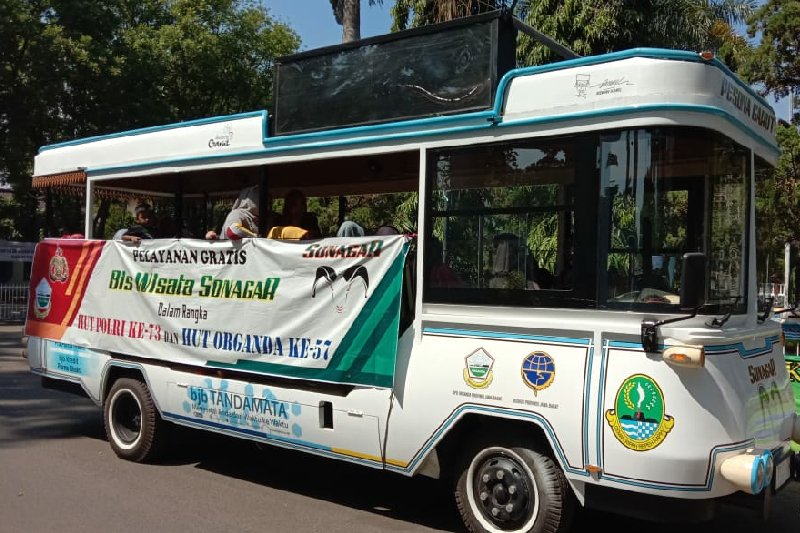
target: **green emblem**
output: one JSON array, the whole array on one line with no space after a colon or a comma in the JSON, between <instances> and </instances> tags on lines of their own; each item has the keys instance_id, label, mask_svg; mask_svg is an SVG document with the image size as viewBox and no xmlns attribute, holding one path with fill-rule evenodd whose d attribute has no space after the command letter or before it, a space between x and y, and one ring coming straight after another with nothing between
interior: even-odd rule
<instances>
[{"instance_id":1,"label":"green emblem","mask_svg":"<svg viewBox=\"0 0 800 533\"><path fill-rule=\"evenodd\" d=\"M492 370L494 359L482 348L480 348L465 358L465 368L463 371L463 377L465 381L470 387L482 389L488 387L491 383L493 379L493 374Z\"/></svg>"},{"instance_id":2,"label":"green emblem","mask_svg":"<svg viewBox=\"0 0 800 533\"><path fill-rule=\"evenodd\" d=\"M657 383L651 377L641 374L636 374L627 378L620 387L616 395L615 408L607 410L605 416L615 436L626 448L637 451L645 451L653 449L662 443L674 426L674 418L665 413L665 406L663 393Z\"/></svg>"}]
</instances>

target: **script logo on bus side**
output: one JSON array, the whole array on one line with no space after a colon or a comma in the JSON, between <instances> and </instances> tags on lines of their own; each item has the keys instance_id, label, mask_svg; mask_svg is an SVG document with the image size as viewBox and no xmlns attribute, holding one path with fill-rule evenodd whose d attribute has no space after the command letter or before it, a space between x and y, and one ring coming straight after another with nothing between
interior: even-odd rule
<instances>
[{"instance_id":1,"label":"script logo on bus side","mask_svg":"<svg viewBox=\"0 0 800 533\"><path fill-rule=\"evenodd\" d=\"M747 92L731 79L723 76L720 91L720 96L724 98L738 110L749 118L751 122L760 127L770 134L774 133L775 119L774 113L769 109L763 106L754 98L750 96Z\"/></svg>"},{"instance_id":2,"label":"script logo on bus side","mask_svg":"<svg viewBox=\"0 0 800 533\"><path fill-rule=\"evenodd\" d=\"M615 409L607 410L605 416L617 440L627 448L636 451L645 451L654 449L662 443L674 426L674 418L665 414L665 406L663 393L654 379L642 374L634 374L624 380L617 393L615 401Z\"/></svg>"},{"instance_id":3,"label":"script logo on bus side","mask_svg":"<svg viewBox=\"0 0 800 533\"><path fill-rule=\"evenodd\" d=\"M213 148L230 147L231 145L234 134L232 126L229 124L225 124L220 132L208 141L208 147Z\"/></svg>"},{"instance_id":4,"label":"script logo on bus side","mask_svg":"<svg viewBox=\"0 0 800 533\"><path fill-rule=\"evenodd\" d=\"M748 372L750 376L750 380L753 384L758 382L775 376L776 367L774 359L770 359L770 361L761 365L755 365L757 366L749 365L748 368Z\"/></svg>"}]
</instances>

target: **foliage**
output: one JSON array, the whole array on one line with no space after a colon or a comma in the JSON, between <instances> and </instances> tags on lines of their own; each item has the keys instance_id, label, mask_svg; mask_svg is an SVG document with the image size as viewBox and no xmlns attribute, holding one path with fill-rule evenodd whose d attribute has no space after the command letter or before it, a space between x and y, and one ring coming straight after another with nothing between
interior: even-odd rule
<instances>
[{"instance_id":1,"label":"foliage","mask_svg":"<svg viewBox=\"0 0 800 533\"><path fill-rule=\"evenodd\" d=\"M748 35L752 38L760 35L760 42L742 66L741 73L749 82L762 84L763 94L772 93L781 97L789 95L800 96L800 0L769 0L756 11L748 20ZM793 118L800 122L800 111Z\"/></svg>"},{"instance_id":2,"label":"foliage","mask_svg":"<svg viewBox=\"0 0 800 533\"><path fill-rule=\"evenodd\" d=\"M528 0L519 3L517 14L529 24L567 46L580 55L594 55L638 47L655 47L694 50L724 50L727 57L736 58L747 43L731 29L733 24L745 21L755 5L754 0L648 0L633 2L622 0L610 0L606 2L596 2L589 0ZM517 58L520 64L529 65L548 63L558 58L544 46L523 35L518 40Z\"/></svg>"},{"instance_id":3,"label":"foliage","mask_svg":"<svg viewBox=\"0 0 800 533\"><path fill-rule=\"evenodd\" d=\"M260 4L246 0L43 0L4 0L0 5L0 172L14 188L16 199L23 203L23 218L17 226L31 239L36 234L38 198L29 192L33 158L38 147L58 141L203 117L270 107L273 60L296 50L300 39L287 26L275 23Z\"/></svg>"},{"instance_id":4,"label":"foliage","mask_svg":"<svg viewBox=\"0 0 800 533\"><path fill-rule=\"evenodd\" d=\"M734 64L742 56L747 45L744 39L733 31L732 26L745 20L753 11L757 2L753 0L645 0L634 2L626 0L611 0L604 2L589 0L522 0L510 3L501 0L397 0L392 9L393 31L451 20L456 18L512 6L517 16L535 28L562 43L581 55L594 55L636 47L657 47L696 50L713 50ZM544 64L558 59L552 52L526 35L519 35L517 57L520 65Z\"/></svg>"},{"instance_id":5,"label":"foliage","mask_svg":"<svg viewBox=\"0 0 800 533\"><path fill-rule=\"evenodd\" d=\"M424 0L397 0L391 10L393 21L392 31L399 31L414 27L444 22L453 19L495 10L506 4L501 0L440 0L436 1Z\"/></svg>"},{"instance_id":6,"label":"foliage","mask_svg":"<svg viewBox=\"0 0 800 533\"><path fill-rule=\"evenodd\" d=\"M756 164L756 230L758 279L762 283L774 274L782 279L784 251L784 246L787 241L800 238L800 190L797 185L800 181L800 134L796 127L786 124L779 124L776 133L782 152L774 172L757 159Z\"/></svg>"}]
</instances>

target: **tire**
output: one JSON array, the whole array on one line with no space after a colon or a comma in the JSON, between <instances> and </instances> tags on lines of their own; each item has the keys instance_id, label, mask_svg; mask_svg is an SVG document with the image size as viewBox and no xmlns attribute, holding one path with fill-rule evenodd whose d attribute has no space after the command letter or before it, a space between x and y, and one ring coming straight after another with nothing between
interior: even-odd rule
<instances>
[{"instance_id":1,"label":"tire","mask_svg":"<svg viewBox=\"0 0 800 533\"><path fill-rule=\"evenodd\" d=\"M142 381L130 378L120 378L113 383L104 403L104 422L107 438L113 450L118 457L135 462L150 462L157 458L162 447L164 424L157 410L147 387Z\"/></svg>"},{"instance_id":2,"label":"tire","mask_svg":"<svg viewBox=\"0 0 800 533\"><path fill-rule=\"evenodd\" d=\"M465 526L471 533L563 533L569 529L575 505L574 496L560 467L549 457L524 447L508 447L499 445L477 446L472 452L466 454L458 466L455 494L455 500Z\"/></svg>"}]
</instances>

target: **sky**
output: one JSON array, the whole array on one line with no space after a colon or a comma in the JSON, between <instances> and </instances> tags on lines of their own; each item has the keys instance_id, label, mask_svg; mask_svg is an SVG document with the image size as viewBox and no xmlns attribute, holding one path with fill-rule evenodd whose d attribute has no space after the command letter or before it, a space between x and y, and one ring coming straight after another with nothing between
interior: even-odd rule
<instances>
[{"instance_id":1,"label":"sky","mask_svg":"<svg viewBox=\"0 0 800 533\"><path fill-rule=\"evenodd\" d=\"M289 25L298 33L302 42L300 51L340 44L342 39L342 27L336 23L331 6L330 0L261 0L274 18ZM365 38L390 33L392 23L390 9L394 2L393 0L385 0L370 7L367 0L361 0L361 37ZM766 100L775 110L777 117L785 120L789 119L789 103L787 98L777 102L770 95ZM736 30L743 33L745 29L737 27Z\"/></svg>"},{"instance_id":2,"label":"sky","mask_svg":"<svg viewBox=\"0 0 800 533\"><path fill-rule=\"evenodd\" d=\"M332 11L330 0L263 0L263 4L277 20L286 23L298 33L302 41L301 51L342 43L342 27L337 24ZM384 0L382 5L378 4L369 7L367 0L361 0L361 37L365 38L390 33L392 23L390 9L394 2L393 0Z\"/></svg>"}]
</instances>

